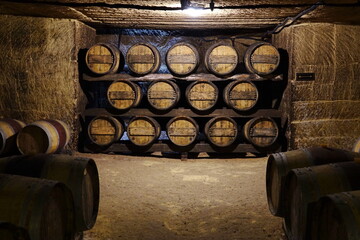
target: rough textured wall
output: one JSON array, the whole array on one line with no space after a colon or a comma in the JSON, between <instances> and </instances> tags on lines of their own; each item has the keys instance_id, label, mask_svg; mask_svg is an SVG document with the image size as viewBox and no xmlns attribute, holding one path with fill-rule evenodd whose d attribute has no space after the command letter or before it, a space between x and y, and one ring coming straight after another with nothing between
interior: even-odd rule
<instances>
[{"instance_id":1,"label":"rough textured wall","mask_svg":"<svg viewBox=\"0 0 360 240\"><path fill-rule=\"evenodd\" d=\"M78 58L79 50L92 44L95 38L95 30L75 20L67 20L6 16L0 16L0 49L2 53L0 57L0 87L1 91L0 98L0 117L9 117L23 120L28 123L41 119L59 119L64 121L72 127L72 140L70 146L75 149L79 129L78 116L84 106L84 97L79 84Z\"/></svg>"},{"instance_id":2,"label":"rough textured wall","mask_svg":"<svg viewBox=\"0 0 360 240\"><path fill-rule=\"evenodd\" d=\"M302 24L288 28L274 37L274 44L288 51L289 57L289 83L287 91L291 103L288 109L290 126L288 134L291 148L306 147L316 145L323 145L351 149L356 140L360 135L360 48L358 42L360 38L360 26L325 24ZM315 81L300 81L296 79L296 73L315 73Z\"/></svg>"}]
</instances>

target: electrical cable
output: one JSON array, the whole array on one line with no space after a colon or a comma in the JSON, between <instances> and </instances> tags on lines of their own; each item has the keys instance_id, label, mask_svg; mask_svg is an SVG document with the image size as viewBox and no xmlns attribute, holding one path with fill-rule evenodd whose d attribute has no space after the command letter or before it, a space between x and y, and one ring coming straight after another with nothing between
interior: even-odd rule
<instances>
[{"instance_id":1,"label":"electrical cable","mask_svg":"<svg viewBox=\"0 0 360 240\"><path fill-rule=\"evenodd\" d=\"M281 32L284 28L291 26L293 24L300 18L306 14L310 13L311 12L321 5L323 6L326 4L322 1L320 1L316 3L309 8L306 9L301 12L294 17L288 17L281 23L276 26L273 30L269 31L266 32L262 37L262 39L266 39L267 38L273 34L277 34Z\"/></svg>"}]
</instances>

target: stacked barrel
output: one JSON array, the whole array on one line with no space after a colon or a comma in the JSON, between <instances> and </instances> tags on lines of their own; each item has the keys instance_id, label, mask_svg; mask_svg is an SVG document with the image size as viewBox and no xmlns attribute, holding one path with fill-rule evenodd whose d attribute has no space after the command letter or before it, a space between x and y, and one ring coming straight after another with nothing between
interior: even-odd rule
<instances>
[{"instance_id":1,"label":"stacked barrel","mask_svg":"<svg viewBox=\"0 0 360 240\"><path fill-rule=\"evenodd\" d=\"M35 155L17 156L0 158L0 200L2 204L0 206L0 227L1 239L21 239L44 240L52 239L67 240L74 240L81 236L83 231L91 229L94 225L97 217L99 204L99 179L97 167L93 159L56 154L39 154Z\"/></svg>"},{"instance_id":2,"label":"stacked barrel","mask_svg":"<svg viewBox=\"0 0 360 240\"><path fill-rule=\"evenodd\" d=\"M359 193L360 187L360 153L323 147L312 147L314 148L303 149L280 153L276 153L269 156L268 160L266 178L266 186L269 209L273 215L284 218L284 229L289 240L342 239L347 240L360 238L360 197Z\"/></svg>"},{"instance_id":3,"label":"stacked barrel","mask_svg":"<svg viewBox=\"0 0 360 240\"><path fill-rule=\"evenodd\" d=\"M129 46L123 59L118 48L111 45L102 43L94 45L87 52L85 61L95 83L98 99L91 105L96 108L105 109L104 114L93 114L87 118L86 125L89 144L102 151L115 144L130 144L139 149L161 142L173 146L180 151L186 151L182 147L195 146L199 143L205 143L213 146L215 150L233 149L240 144L253 146L254 152L264 152L273 151L281 145L278 140L281 133L279 114L274 117L270 114L257 114L258 110L268 109L270 104L263 102L272 101L263 97L263 89L257 88L263 83L252 80L259 79L264 82L270 82L280 63L280 56L278 50L269 43L259 42L249 47L242 61L238 52L235 47L229 44L217 43L211 46L203 53L198 51L199 47L187 42L180 42L167 47L165 52L160 52L157 48L149 43L139 43ZM169 74L157 74L162 64L162 56ZM239 65L243 62L248 73L241 73ZM230 78L236 74L242 74L240 78ZM99 84L105 79L107 84ZM102 96L107 99L104 103ZM122 59L126 61L119 64ZM118 66L124 66L123 70Z\"/></svg>"},{"instance_id":4,"label":"stacked barrel","mask_svg":"<svg viewBox=\"0 0 360 240\"><path fill-rule=\"evenodd\" d=\"M30 155L43 153L45 154L58 153L62 151L67 145L69 143L71 134L69 126L64 122L60 120L49 119L39 120L31 123L27 125L23 122L15 119L6 118L4 119L0 119L0 156L6 156L16 154Z\"/></svg>"}]
</instances>

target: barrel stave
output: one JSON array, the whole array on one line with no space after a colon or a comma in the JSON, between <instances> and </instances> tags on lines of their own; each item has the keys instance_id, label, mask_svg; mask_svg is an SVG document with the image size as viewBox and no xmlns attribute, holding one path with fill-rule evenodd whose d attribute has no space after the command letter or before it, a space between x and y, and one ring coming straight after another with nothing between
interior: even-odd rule
<instances>
[{"instance_id":1,"label":"barrel stave","mask_svg":"<svg viewBox=\"0 0 360 240\"><path fill-rule=\"evenodd\" d=\"M4 118L6 119L0 119L0 156L8 154L15 153L17 149L16 144L16 139L17 135L26 124L24 122L14 119Z\"/></svg>"},{"instance_id":2,"label":"barrel stave","mask_svg":"<svg viewBox=\"0 0 360 240\"><path fill-rule=\"evenodd\" d=\"M289 171L293 169L333 163L351 161L360 162L360 154L339 149L324 147L313 147L311 148L301 149L285 152L271 154L268 158L266 176L266 187L269 209L273 215L283 217L284 215L284 190L285 178Z\"/></svg>"},{"instance_id":3,"label":"barrel stave","mask_svg":"<svg viewBox=\"0 0 360 240\"><path fill-rule=\"evenodd\" d=\"M280 63L280 55L277 49L272 45L268 43L263 42L259 42L250 46L245 53L244 60L245 66L248 72L257 74L263 76L269 75L273 73L278 67Z\"/></svg>"},{"instance_id":4,"label":"barrel stave","mask_svg":"<svg viewBox=\"0 0 360 240\"><path fill-rule=\"evenodd\" d=\"M249 81L238 80L229 84L225 87L224 92L223 94L225 103L232 108L236 110L242 111L246 111L251 109L255 106L258 101L259 95L257 88L253 83Z\"/></svg>"},{"instance_id":5,"label":"barrel stave","mask_svg":"<svg viewBox=\"0 0 360 240\"><path fill-rule=\"evenodd\" d=\"M23 128L19 133L16 140L17 147L22 154L54 153L61 151L68 143L70 139L70 128L66 123L59 120L41 120L32 123Z\"/></svg>"},{"instance_id":6,"label":"barrel stave","mask_svg":"<svg viewBox=\"0 0 360 240\"><path fill-rule=\"evenodd\" d=\"M141 43L131 46L126 55L126 59L129 69L134 73L138 75L145 75L151 73L156 72L160 66L160 55L157 49L153 46L149 44Z\"/></svg>"},{"instance_id":7,"label":"barrel stave","mask_svg":"<svg viewBox=\"0 0 360 240\"><path fill-rule=\"evenodd\" d=\"M129 138L130 141L134 144L138 146L147 146L151 144L156 140L157 140L160 135L161 131L160 126L156 121L155 119L149 117L143 116L139 116L132 119L131 119L127 127L127 134Z\"/></svg>"},{"instance_id":8,"label":"barrel stave","mask_svg":"<svg viewBox=\"0 0 360 240\"><path fill-rule=\"evenodd\" d=\"M221 147L225 147L229 146L234 143L237 138L238 134L238 128L236 123L232 118L226 117L215 117L206 123L204 130L205 134L210 142L216 146Z\"/></svg>"},{"instance_id":9,"label":"barrel stave","mask_svg":"<svg viewBox=\"0 0 360 240\"><path fill-rule=\"evenodd\" d=\"M279 131L279 130L276 123L272 118L268 117L258 117L252 119L246 123L243 129L243 134L247 141L248 141L256 147L265 148L271 147L276 141L278 137Z\"/></svg>"},{"instance_id":10,"label":"barrel stave","mask_svg":"<svg viewBox=\"0 0 360 240\"><path fill-rule=\"evenodd\" d=\"M39 154L32 156L17 156L0 159L0 173L4 173L29 177L47 179L62 182L70 189L74 198L75 210L76 231L78 232L90 229L95 223L98 211L99 201L99 178L96 164L93 159L87 158L73 157L66 155L57 155Z\"/></svg>"},{"instance_id":11,"label":"barrel stave","mask_svg":"<svg viewBox=\"0 0 360 240\"><path fill-rule=\"evenodd\" d=\"M91 141L97 145L102 146L107 146L119 140L120 140L121 136L123 135L124 129L123 125L115 118L110 116L98 116L93 119L89 124L88 129L88 134Z\"/></svg>"},{"instance_id":12,"label":"barrel stave","mask_svg":"<svg viewBox=\"0 0 360 240\"><path fill-rule=\"evenodd\" d=\"M176 75L183 76L189 75L195 71L199 64L199 54L195 47L192 45L188 43L177 43L168 50L166 57L166 62L169 70Z\"/></svg>"},{"instance_id":13,"label":"barrel stave","mask_svg":"<svg viewBox=\"0 0 360 240\"><path fill-rule=\"evenodd\" d=\"M2 204L0 204L0 219L4 220L23 228L27 229L32 240L46 240L50 239L59 240L72 240L74 236L74 207L71 192L61 183L49 180L29 178L27 177L15 176L0 174L0 199Z\"/></svg>"},{"instance_id":14,"label":"barrel stave","mask_svg":"<svg viewBox=\"0 0 360 240\"><path fill-rule=\"evenodd\" d=\"M360 190L360 178L358 174L360 171L360 163L349 162L347 163L341 163L324 165L292 170L287 176L285 187L285 224L291 239L298 240L305 240L309 230L307 224L309 203L318 201L320 197L333 193L355 190Z\"/></svg>"},{"instance_id":15,"label":"barrel stave","mask_svg":"<svg viewBox=\"0 0 360 240\"><path fill-rule=\"evenodd\" d=\"M116 73L118 70L120 63L120 51L114 46L110 44L100 43L93 46L89 49L88 50L86 54L86 64L89 70L94 73L97 74L101 75L105 74Z\"/></svg>"},{"instance_id":16,"label":"barrel stave","mask_svg":"<svg viewBox=\"0 0 360 240\"><path fill-rule=\"evenodd\" d=\"M137 84L130 81L124 80L120 80L113 82L109 87L107 91L107 98L109 103L115 108L119 110L127 110L133 107L136 107L140 102L142 98L142 93L141 89Z\"/></svg>"},{"instance_id":17,"label":"barrel stave","mask_svg":"<svg viewBox=\"0 0 360 240\"><path fill-rule=\"evenodd\" d=\"M190 106L199 111L205 111L210 109L214 107L218 99L218 89L216 85L209 81L203 80L202 81L198 81L194 82L187 87L186 92L186 99Z\"/></svg>"},{"instance_id":18,"label":"barrel stave","mask_svg":"<svg viewBox=\"0 0 360 240\"><path fill-rule=\"evenodd\" d=\"M158 110L168 110L172 108L179 102L180 96L180 90L178 86L173 82L169 80L161 80L157 81L154 81L149 87L147 93L147 98L150 105L154 108Z\"/></svg>"},{"instance_id":19,"label":"barrel stave","mask_svg":"<svg viewBox=\"0 0 360 240\"><path fill-rule=\"evenodd\" d=\"M205 65L208 70L209 71L216 75L223 76L225 76L231 74L236 68L238 64L238 56L237 51L233 47L229 45L221 44L217 43L209 48L206 53L205 60Z\"/></svg>"},{"instance_id":20,"label":"barrel stave","mask_svg":"<svg viewBox=\"0 0 360 240\"><path fill-rule=\"evenodd\" d=\"M186 146L190 145L195 142L196 139L198 135L199 129L198 125L197 124L194 119L193 119L189 117L182 116L184 117L176 117L170 120L167 125L167 134L171 142L179 146Z\"/></svg>"}]
</instances>

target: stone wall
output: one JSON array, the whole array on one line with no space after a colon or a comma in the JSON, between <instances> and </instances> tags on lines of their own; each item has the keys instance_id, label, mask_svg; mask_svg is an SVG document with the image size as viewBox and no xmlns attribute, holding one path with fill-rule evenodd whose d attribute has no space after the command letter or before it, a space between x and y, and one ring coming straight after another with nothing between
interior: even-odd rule
<instances>
[{"instance_id":1,"label":"stone wall","mask_svg":"<svg viewBox=\"0 0 360 240\"><path fill-rule=\"evenodd\" d=\"M69 124L72 130L72 139L70 145L72 149L76 148L80 127L78 117L85 107L86 99L80 87L78 61L79 51L92 45L95 39L95 30L75 20L65 20L45 18L20 17L1 15L0 20L1 24L0 31L0 70L0 117L8 117L22 120L28 123L41 119L60 119Z\"/></svg>"},{"instance_id":2,"label":"stone wall","mask_svg":"<svg viewBox=\"0 0 360 240\"><path fill-rule=\"evenodd\" d=\"M289 56L288 88L285 92L286 97L282 107L287 109L289 124L287 135L289 139L290 148L296 148L323 145L347 149L351 149L356 140L360 135L360 47L358 43L360 36L360 26L325 24L303 24L290 27L286 29L279 34L274 36L273 42L278 47L286 50ZM297 80L296 73L315 73L315 81L305 81Z\"/></svg>"}]
</instances>

